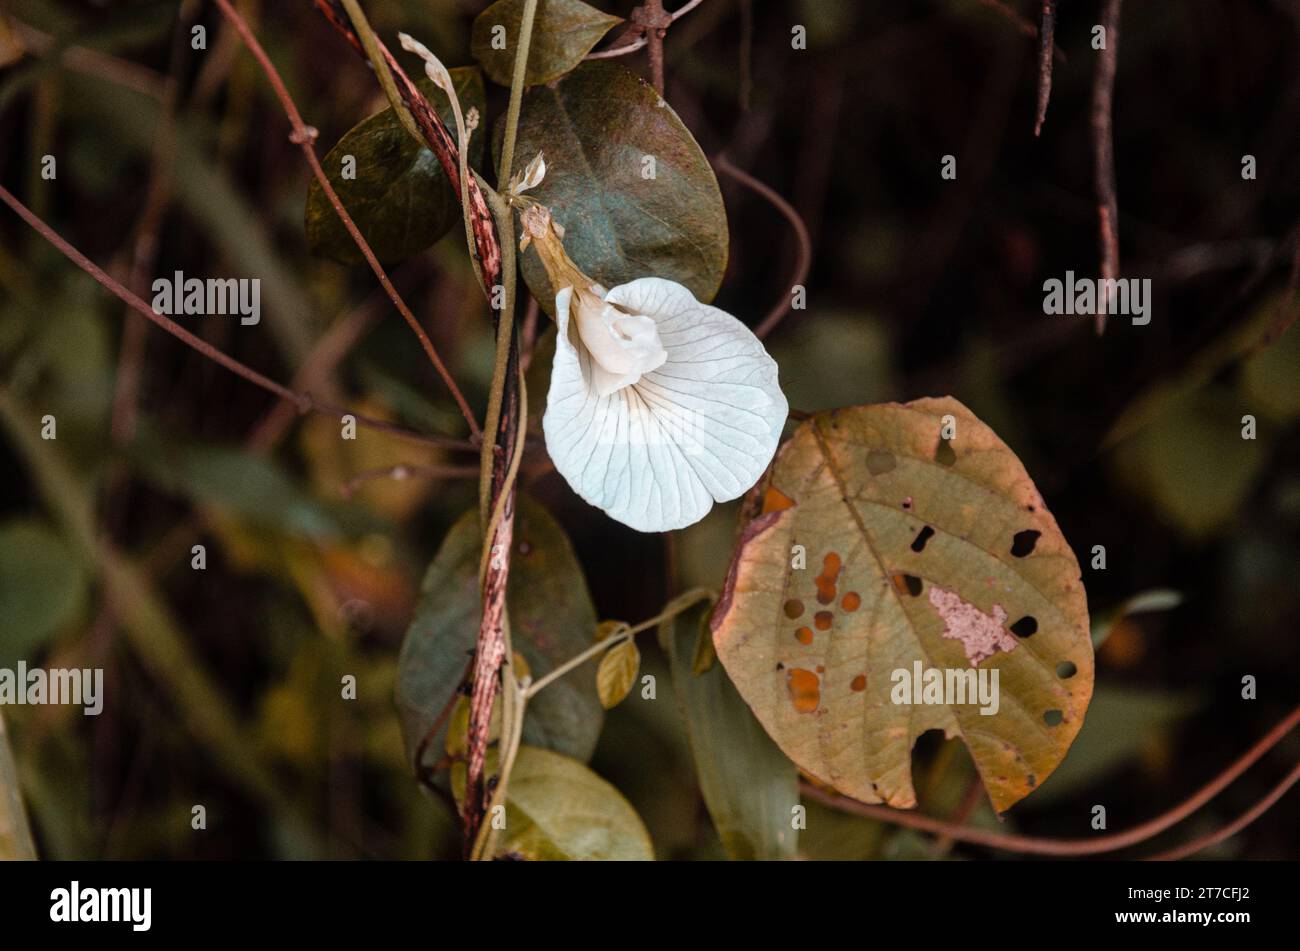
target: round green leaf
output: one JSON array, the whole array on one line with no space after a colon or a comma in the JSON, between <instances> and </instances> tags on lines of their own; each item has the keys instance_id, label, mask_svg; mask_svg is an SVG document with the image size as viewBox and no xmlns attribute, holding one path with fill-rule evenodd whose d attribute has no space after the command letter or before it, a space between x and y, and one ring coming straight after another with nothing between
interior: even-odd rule
<instances>
[{"instance_id":1,"label":"round green leaf","mask_svg":"<svg viewBox=\"0 0 1300 951\"><path fill-rule=\"evenodd\" d=\"M914 807L910 751L918 735L933 728L965 741L995 808L1002 812L1037 787L1059 764L1080 728L1092 692L1093 659L1085 597L1078 562L1016 455L960 402L945 398L820 412L802 424L777 454L760 514L743 531L713 624L714 645L733 682L778 745L803 770L854 799ZM920 666L922 684L934 669L953 689L936 695L901 691ZM997 672L996 705L956 694L957 678L991 685ZM953 439L943 439L945 421L956 427Z\"/></svg>"},{"instance_id":2,"label":"round green leaf","mask_svg":"<svg viewBox=\"0 0 1300 951\"><path fill-rule=\"evenodd\" d=\"M601 658L596 675L598 696L603 707L608 710L622 702L634 686L640 667L641 660L640 653L634 641L628 638L606 652Z\"/></svg>"},{"instance_id":3,"label":"round green leaf","mask_svg":"<svg viewBox=\"0 0 1300 951\"><path fill-rule=\"evenodd\" d=\"M727 261L728 237L725 210L714 173L698 144L674 112L649 85L618 64L588 60L554 85L532 88L524 99L516 152L521 164L542 151L548 167L544 181L527 194L549 208L565 231L564 242L567 253L584 272L610 288L639 277L656 276L685 284L700 301L711 301L720 285ZM522 272L533 294L549 312L555 296L534 249L522 255Z\"/></svg>"},{"instance_id":4,"label":"round green leaf","mask_svg":"<svg viewBox=\"0 0 1300 951\"><path fill-rule=\"evenodd\" d=\"M0 666L12 667L21 659L33 663L32 653L39 648L46 638L74 617L83 605L87 587L85 573L61 538L38 520L12 520L0 526Z\"/></svg>"},{"instance_id":5,"label":"round green leaf","mask_svg":"<svg viewBox=\"0 0 1300 951\"><path fill-rule=\"evenodd\" d=\"M393 263L429 247L462 219L459 200L436 156L409 135L390 107L365 120L348 132L321 162L326 176L380 262ZM313 252L350 265L365 261L319 184L313 179L309 185L305 218L307 241ZM484 113L485 91L481 72L474 66L450 70L462 111L467 115L472 107ZM416 84L455 135L456 123L447 95L426 79ZM477 164L483 156L482 128L470 140L470 164ZM355 178L344 178L346 156L355 160Z\"/></svg>"},{"instance_id":6,"label":"round green leaf","mask_svg":"<svg viewBox=\"0 0 1300 951\"><path fill-rule=\"evenodd\" d=\"M538 0L525 75L525 83L530 86L553 81L574 68L611 28L622 21L620 17L609 15L578 0ZM474 20L471 44L472 52L489 78L501 85L509 86L512 81L515 56L525 0L497 0Z\"/></svg>"},{"instance_id":7,"label":"round green leaf","mask_svg":"<svg viewBox=\"0 0 1300 951\"><path fill-rule=\"evenodd\" d=\"M397 700L404 738L412 762L423 743L425 766L435 763L443 749L446 726L424 742L434 722L459 685L476 642L481 611L478 575L481 546L478 512L466 512L452 528L426 574L416 612L400 652ZM528 498L521 498L516 517L507 602L514 649L523 656L536 680L591 645L597 623L586 582L566 535L545 509ZM604 719L593 678L573 675L559 678L529 702L524 732L525 741L586 761L594 751Z\"/></svg>"},{"instance_id":8,"label":"round green leaf","mask_svg":"<svg viewBox=\"0 0 1300 951\"><path fill-rule=\"evenodd\" d=\"M534 860L589 860L648 861L654 858L652 842L639 816L617 789L576 760L542 749L524 746L519 751L507 785L506 828L498 840L497 855Z\"/></svg>"}]
</instances>

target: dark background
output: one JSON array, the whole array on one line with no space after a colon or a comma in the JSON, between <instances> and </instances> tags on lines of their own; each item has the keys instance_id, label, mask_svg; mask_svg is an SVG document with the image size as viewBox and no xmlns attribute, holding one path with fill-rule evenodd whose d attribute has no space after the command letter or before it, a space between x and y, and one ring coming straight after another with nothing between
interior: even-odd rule
<instances>
[{"instance_id":1,"label":"dark background","mask_svg":"<svg viewBox=\"0 0 1300 951\"><path fill-rule=\"evenodd\" d=\"M1098 2L1062 1L1052 99L1041 138L1033 137L1037 43L1006 10L1035 19L1037 3L706 0L669 31L666 96L710 156L720 152L788 198L810 228L813 256L805 310L789 314L768 341L797 410L951 394L967 404L1018 452L1080 559L1099 641L1096 694L1083 732L1061 769L998 827L1043 835L1086 836L1091 806L1104 803L1114 831L1171 808L1229 764L1300 699L1300 448L1300 345L1294 328L1265 350L1264 332L1298 306L1287 287L1300 211L1300 7L1292 0L1132 0L1123 7L1113 116L1122 276L1153 281L1153 320L1144 327L1116 317L1100 339L1087 318L1044 316L1042 281L1099 267L1090 112ZM98 719L59 707L5 709L40 854L52 857L416 857L456 855L455 824L444 803L421 795L406 771L391 702L397 652L423 570L453 519L477 500L473 480L377 480L345 499L342 484L373 466L475 462L373 434L340 450L331 419L293 421L266 463L243 449L273 398L149 327L135 358L139 376L137 439L112 439L113 394L123 355L124 308L7 211L0 218L0 386L10 404L59 416L57 454L76 476L74 496L174 614L181 636L254 737L246 749L211 749L182 727L173 697L189 689L152 667L116 621L94 568L83 565L31 457L7 431L0 440L0 542L7 565L30 558L17 526L40 533L49 588L6 589L6 619L37 619L0 630L0 661L105 667L110 704ZM261 334L205 323L211 342L279 381L293 378L308 344L360 306L372 312L353 350L313 385L413 428L462 435L460 418L398 317L376 299L372 274L310 257L301 230L308 172L261 72L207 3L208 51L172 50L177 4L5 0L3 12L30 31L99 56L30 55L0 72L0 181L89 256L125 280L153 174L150 155L162 76L174 76L180 104L173 188L159 220L156 272L276 274L280 297L263 288ZM612 712L593 766L632 799L663 857L719 856L671 704L659 718L626 706ZM384 100L368 71L305 3L241 4L325 150ZM658 612L665 595L664 540L627 531L577 499L534 452L523 481L565 525L583 562L600 617L640 619ZM482 300L456 234L390 272L478 408L485 404L492 344ZM730 267L716 303L754 326L787 290L797 247L785 219L759 196L720 175L732 236ZM809 857L993 857L977 847L934 848L922 837L815 808L801 848ZM453 65L466 64L475 1L367 3L381 37L404 28ZM1294 736L1179 831L1156 841L1171 844L1228 822L1264 794L1300 752ZM736 507L724 506L676 540L680 582L718 586L726 566ZM917 751L917 784L923 811L950 815L972 775L964 750L925 738ZM1295 859L1296 794L1210 855ZM1127 598L1159 588L1182 596L1173 610L1116 617ZM252 762L279 779L288 797L275 803L232 778ZM358 673L362 698L345 714L335 702L340 671ZM189 543L207 543L208 570L187 570ZM211 833L190 832L191 804L207 805ZM58 155L58 181L40 181L39 156ZM791 24L807 25L808 50L791 50ZM1086 567L1097 544L1107 547L1106 571ZM1240 438L1244 413L1258 418L1257 440ZM939 177L943 155L957 157L956 181ZM1241 699L1245 675L1258 678L1258 700ZM1108 438L1121 418L1138 419L1124 439ZM1258 178L1242 180L1244 154L1256 156ZM490 87L490 114L504 108L505 90ZM644 74L643 54L619 61ZM983 804L973 821L998 826Z\"/></svg>"}]
</instances>

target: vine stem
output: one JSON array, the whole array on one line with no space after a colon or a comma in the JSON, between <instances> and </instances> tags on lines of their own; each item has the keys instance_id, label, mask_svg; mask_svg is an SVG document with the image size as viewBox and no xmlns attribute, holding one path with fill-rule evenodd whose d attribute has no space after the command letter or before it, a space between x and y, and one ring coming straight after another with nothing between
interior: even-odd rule
<instances>
[{"instance_id":1,"label":"vine stem","mask_svg":"<svg viewBox=\"0 0 1300 951\"><path fill-rule=\"evenodd\" d=\"M486 428L492 436L481 441L483 459L491 458L490 486L480 510L495 513L485 526L485 550L495 556L484 562L481 590L483 610L474 655L475 678L469 741L471 775L477 770L477 784L467 784L464 814L465 852L470 856L477 839L483 813L482 774L488 743L488 720L483 711L490 713L501 665L507 659L508 632L505 600L514 512L513 476L524 441L523 398L517 348L513 344L513 228L509 213L501 214L501 202L476 174L465 179L460 173L460 151L442 120L385 46L376 39L375 46L389 70L402 102L411 113L426 144L436 157L465 205L474 236L473 256L491 305L499 356ZM311 0L313 6L356 52L365 57L365 49L338 0ZM503 253L503 239L512 252L508 260ZM481 714L473 716L473 704ZM494 293L499 284L503 294Z\"/></svg>"},{"instance_id":2,"label":"vine stem","mask_svg":"<svg viewBox=\"0 0 1300 951\"><path fill-rule=\"evenodd\" d=\"M1258 802L1234 821L1223 827L1176 848L1149 857L1148 861L1170 861L1182 859L1224 841L1248 826L1270 809L1300 778L1300 764L1297 764L1285 778Z\"/></svg>"},{"instance_id":3,"label":"vine stem","mask_svg":"<svg viewBox=\"0 0 1300 951\"><path fill-rule=\"evenodd\" d=\"M1300 724L1299 705L1235 762L1190 797L1172 809L1130 830L1087 839L1055 839L997 833L884 806L861 803L807 783L801 783L801 791L810 798L842 811L974 844L1018 853L1063 856L1078 856L1111 852L1130 847L1154 837L1194 813L1229 785ZM1276 791L1278 798L1290 786L1288 781ZM1264 801L1271 805L1277 798L1271 796Z\"/></svg>"},{"instance_id":4,"label":"vine stem","mask_svg":"<svg viewBox=\"0 0 1300 951\"><path fill-rule=\"evenodd\" d=\"M517 280L517 263L512 211L496 192L488 191L488 200L502 243L502 310L497 329L497 348L485 427L488 435L481 458L480 511L484 530L480 572L483 605L470 706L469 750L465 799L466 842L471 860L492 857L496 830L493 823L482 823L483 815L505 801L509 777L520 743L526 702L512 670L513 652L505 603L513 529L516 481L526 433L526 393L520 369L514 327ZM525 0L516 48L497 185L504 188L511 174L529 53L538 0ZM484 774L490 735L490 721L499 679L502 683L502 714L503 732L496 784L484 802ZM507 400L507 381L513 378L515 444L505 464L491 449L498 444Z\"/></svg>"},{"instance_id":5,"label":"vine stem","mask_svg":"<svg viewBox=\"0 0 1300 951\"><path fill-rule=\"evenodd\" d=\"M811 269L812 257L812 243L808 229L798 211L783 197L771 187L734 165L725 153L720 153L712 159L714 167L767 200L786 218L794 232L797 242L798 251L794 272L789 282L791 290L784 293L777 303L754 330L755 336L763 340L791 309L793 288L804 283Z\"/></svg>"},{"instance_id":6,"label":"vine stem","mask_svg":"<svg viewBox=\"0 0 1300 951\"><path fill-rule=\"evenodd\" d=\"M292 128L291 140L300 147L317 181L346 229L396 308L418 339L426 355L449 390L469 428L472 441L477 442L482 438L481 430L465 398L422 327L394 286L330 183L321 166L314 147L317 131L306 125L274 65L249 27L228 0L216 0L218 7L237 32L264 72L283 108Z\"/></svg>"},{"instance_id":7,"label":"vine stem","mask_svg":"<svg viewBox=\"0 0 1300 951\"><path fill-rule=\"evenodd\" d=\"M1120 263L1118 231L1118 216L1112 118L1122 0L1104 0L1101 16L1106 46L1100 52L1094 76L1090 119L1093 137L1094 174L1098 222L1100 276L1105 282L1118 279ZM1109 308L1098 301L1098 312L1095 317L1095 332L1099 337L1104 332Z\"/></svg>"},{"instance_id":8,"label":"vine stem","mask_svg":"<svg viewBox=\"0 0 1300 951\"><path fill-rule=\"evenodd\" d=\"M531 699L534 695L559 678L607 650L625 641L633 640L636 634L658 626L700 602L715 597L714 593L705 588L696 588L675 598L659 614L632 627L627 627L592 645L530 685L524 692L525 699Z\"/></svg>"}]
</instances>

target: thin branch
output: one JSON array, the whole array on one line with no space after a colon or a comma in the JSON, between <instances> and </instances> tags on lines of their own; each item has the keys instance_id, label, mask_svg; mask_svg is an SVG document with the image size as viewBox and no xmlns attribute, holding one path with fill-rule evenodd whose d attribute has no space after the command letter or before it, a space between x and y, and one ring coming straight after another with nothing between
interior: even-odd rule
<instances>
[{"instance_id":1,"label":"thin branch","mask_svg":"<svg viewBox=\"0 0 1300 951\"><path fill-rule=\"evenodd\" d=\"M589 53L584 59L597 60L614 58L629 54L644 48L649 44L646 27L638 21L634 15L626 30L621 33L612 46L600 51ZM666 13L667 18L663 30L674 22L701 4L704 0L691 0L676 11L668 13L662 10L662 0L658 0L659 10ZM657 87L661 93L663 88Z\"/></svg>"},{"instance_id":2,"label":"thin branch","mask_svg":"<svg viewBox=\"0 0 1300 951\"><path fill-rule=\"evenodd\" d=\"M1275 787L1257 803L1231 823L1220 829L1202 836L1186 844L1148 858L1149 861L1169 861L1182 859L1226 840L1250 825L1271 808L1300 778L1300 763Z\"/></svg>"},{"instance_id":3,"label":"thin branch","mask_svg":"<svg viewBox=\"0 0 1300 951\"><path fill-rule=\"evenodd\" d=\"M796 266L789 282L790 287L754 331L759 340L765 338L791 309L793 288L804 283L810 271L812 256L812 242L807 228L797 210L777 192L762 182L733 165L725 154L719 154L712 159L716 169L728 175L760 195L776 207L791 225L798 243Z\"/></svg>"},{"instance_id":4,"label":"thin branch","mask_svg":"<svg viewBox=\"0 0 1300 951\"><path fill-rule=\"evenodd\" d=\"M998 13L1015 26L1022 35L1032 39L1038 40L1041 31L1039 26L1030 21L1002 0L979 0L982 6ZM1053 44L1053 52L1055 60L1062 63L1067 61L1066 55L1059 47Z\"/></svg>"},{"instance_id":5,"label":"thin branch","mask_svg":"<svg viewBox=\"0 0 1300 951\"><path fill-rule=\"evenodd\" d=\"M664 61L664 39L668 28L674 19L665 11L662 0L644 0L644 4L633 11L632 21L640 26L647 41L648 47L652 84L662 98L665 88Z\"/></svg>"},{"instance_id":6,"label":"thin branch","mask_svg":"<svg viewBox=\"0 0 1300 951\"><path fill-rule=\"evenodd\" d=\"M77 46L61 46L55 38L21 22L13 21L15 32L26 47L42 55L57 47L60 62L71 70L104 80L153 99L162 99L166 85L166 79L155 71L132 62L111 56L90 48Z\"/></svg>"},{"instance_id":7,"label":"thin branch","mask_svg":"<svg viewBox=\"0 0 1300 951\"><path fill-rule=\"evenodd\" d=\"M1038 70L1039 74L1036 117L1034 131L1035 137L1039 136L1045 120L1051 93L1054 56L1054 34L1056 19L1057 0L1042 0L1041 26L1038 31L1039 48L1038 53Z\"/></svg>"},{"instance_id":8,"label":"thin branch","mask_svg":"<svg viewBox=\"0 0 1300 951\"><path fill-rule=\"evenodd\" d=\"M343 415L352 415L359 425L388 432L414 442L456 449L472 449L477 447L468 441L451 437L421 434L356 412L328 401L318 399L306 392L296 392L227 355L165 316L157 313L140 298L120 284L66 241L1 185L0 199L63 254L110 292L164 330L204 356L259 387L295 405L299 413L316 412L337 418Z\"/></svg>"},{"instance_id":9,"label":"thin branch","mask_svg":"<svg viewBox=\"0 0 1300 951\"><path fill-rule=\"evenodd\" d=\"M388 66L399 96L411 114L427 145L438 160L449 180L455 194L462 194L458 149L451 134L433 107L382 42L378 42L378 48ZM499 282L502 264L502 254L495 223L484 192L476 176L471 175L466 187L478 264L488 291ZM368 60L363 44L351 26L346 14L334 0L311 0L314 6L334 29L363 59ZM494 320L500 315L494 309Z\"/></svg>"},{"instance_id":10,"label":"thin branch","mask_svg":"<svg viewBox=\"0 0 1300 951\"><path fill-rule=\"evenodd\" d=\"M1095 183L1099 226L1100 274L1103 281L1117 280L1119 272L1118 216L1113 147L1112 113L1119 38L1119 24L1122 0L1104 0L1102 19L1105 47L1099 54L1092 92L1091 121L1093 136ZM1105 306L1099 299L1095 325L1096 332L1099 336L1104 332L1111 296L1108 292Z\"/></svg>"},{"instance_id":11,"label":"thin branch","mask_svg":"<svg viewBox=\"0 0 1300 951\"><path fill-rule=\"evenodd\" d=\"M1297 707L1236 761L1193 795L1172 809L1155 818L1127 831L1087 839L1053 839L991 832L885 806L864 804L807 783L801 783L802 793L813 799L846 812L982 846L1014 852L1043 855L1074 856L1097 854L1124 849L1152 838L1194 813L1229 785L1300 724L1300 707Z\"/></svg>"},{"instance_id":12,"label":"thin branch","mask_svg":"<svg viewBox=\"0 0 1300 951\"><path fill-rule=\"evenodd\" d=\"M634 52L643 48L648 44L644 34L631 42L588 54L584 59L591 60L597 60L615 58Z\"/></svg>"},{"instance_id":13,"label":"thin branch","mask_svg":"<svg viewBox=\"0 0 1300 951\"><path fill-rule=\"evenodd\" d=\"M335 211L393 303L417 337L426 355L452 395L468 425L472 440L477 442L481 437L481 430L463 395L422 327L393 285L331 185L320 164L313 144L318 134L316 130L306 125L275 67L250 29L228 0L215 0L223 14L236 30L265 73L292 126L291 141L299 146L308 162L317 181L328 198Z\"/></svg>"}]
</instances>

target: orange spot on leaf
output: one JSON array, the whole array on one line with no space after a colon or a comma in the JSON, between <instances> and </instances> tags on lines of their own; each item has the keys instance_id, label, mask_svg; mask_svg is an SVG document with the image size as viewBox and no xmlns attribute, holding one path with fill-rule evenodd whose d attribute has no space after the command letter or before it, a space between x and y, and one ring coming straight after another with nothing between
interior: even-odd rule
<instances>
[{"instance_id":1,"label":"orange spot on leaf","mask_svg":"<svg viewBox=\"0 0 1300 951\"><path fill-rule=\"evenodd\" d=\"M820 679L816 673L802 668L792 668L787 673L787 684L791 697L792 702L797 712L804 713L814 712L820 704Z\"/></svg>"},{"instance_id":2,"label":"orange spot on leaf","mask_svg":"<svg viewBox=\"0 0 1300 951\"><path fill-rule=\"evenodd\" d=\"M830 604L835 600L836 592L836 584L842 565L839 555L832 551L825 556L822 572L815 580L818 593L817 600L822 604Z\"/></svg>"},{"instance_id":3,"label":"orange spot on leaf","mask_svg":"<svg viewBox=\"0 0 1300 951\"><path fill-rule=\"evenodd\" d=\"M790 508L795 504L793 500L775 488L769 486L764 495L762 507L760 514L766 514Z\"/></svg>"}]
</instances>

